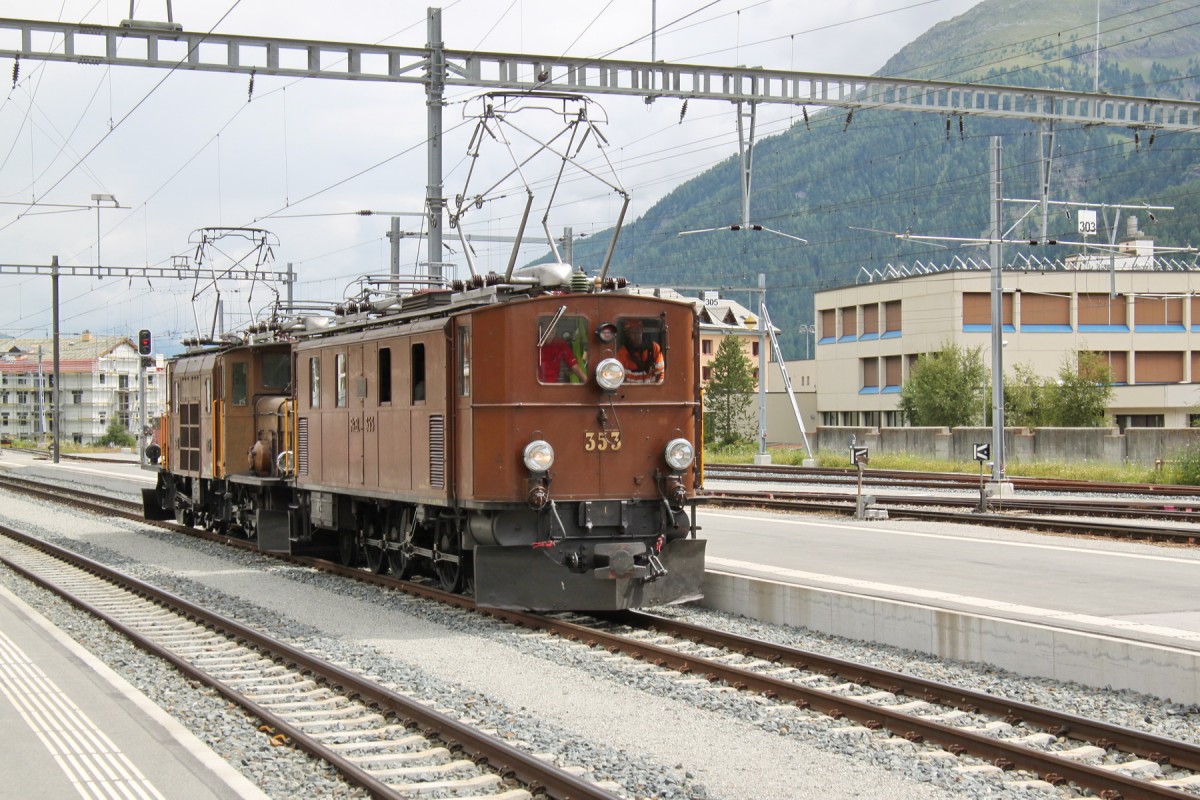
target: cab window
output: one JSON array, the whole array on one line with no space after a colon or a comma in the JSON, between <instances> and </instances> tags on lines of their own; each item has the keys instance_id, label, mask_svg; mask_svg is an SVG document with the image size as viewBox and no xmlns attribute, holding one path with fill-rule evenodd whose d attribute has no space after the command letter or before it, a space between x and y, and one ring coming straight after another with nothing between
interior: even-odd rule
<instances>
[{"instance_id":1,"label":"cab window","mask_svg":"<svg viewBox=\"0 0 1200 800\"><path fill-rule=\"evenodd\" d=\"M587 348L588 336L588 325L586 317L561 315L555 320L555 316L542 316L537 321L537 380L543 384L581 384L587 382L588 356Z\"/></svg>"},{"instance_id":2,"label":"cab window","mask_svg":"<svg viewBox=\"0 0 1200 800\"><path fill-rule=\"evenodd\" d=\"M231 399L234 406L243 406L247 404L248 396L248 365L243 362L236 362L232 364L231 383Z\"/></svg>"},{"instance_id":3,"label":"cab window","mask_svg":"<svg viewBox=\"0 0 1200 800\"><path fill-rule=\"evenodd\" d=\"M291 383L291 364L290 353L265 353L262 360L262 378L263 386L268 389L284 389Z\"/></svg>"},{"instance_id":4,"label":"cab window","mask_svg":"<svg viewBox=\"0 0 1200 800\"><path fill-rule=\"evenodd\" d=\"M661 319L656 317L626 317L618 320L619 339L620 345L616 356L626 370L625 383L640 384L662 384L665 379L666 330Z\"/></svg>"}]
</instances>

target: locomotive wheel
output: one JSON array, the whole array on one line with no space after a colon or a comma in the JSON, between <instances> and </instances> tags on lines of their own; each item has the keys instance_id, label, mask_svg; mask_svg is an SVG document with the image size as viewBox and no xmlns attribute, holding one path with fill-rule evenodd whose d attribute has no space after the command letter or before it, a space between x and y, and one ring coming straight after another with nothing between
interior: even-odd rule
<instances>
[{"instance_id":1,"label":"locomotive wheel","mask_svg":"<svg viewBox=\"0 0 1200 800\"><path fill-rule=\"evenodd\" d=\"M446 526L438 532L436 551L435 568L441 588L446 592L457 593L463 589L465 572L461 551L460 540L456 532L451 528ZM452 557L454 560L446 560L446 556Z\"/></svg>"},{"instance_id":2,"label":"locomotive wheel","mask_svg":"<svg viewBox=\"0 0 1200 800\"><path fill-rule=\"evenodd\" d=\"M338 561L344 566L351 567L356 566L359 561L359 549L353 533L344 531L339 533L338 542Z\"/></svg>"},{"instance_id":3,"label":"locomotive wheel","mask_svg":"<svg viewBox=\"0 0 1200 800\"><path fill-rule=\"evenodd\" d=\"M376 574L382 574L388 571L388 563L385 557L386 553L382 545L381 534L378 522L373 518L365 522L364 533L364 553L367 566L370 571Z\"/></svg>"},{"instance_id":4,"label":"locomotive wheel","mask_svg":"<svg viewBox=\"0 0 1200 800\"><path fill-rule=\"evenodd\" d=\"M414 574L415 570L414 558L404 548L411 545L405 541L406 532L410 526L410 511L393 509L388 512L387 540L390 546L401 542L402 548L389 547L387 555L392 575L399 579L408 579Z\"/></svg>"}]
</instances>

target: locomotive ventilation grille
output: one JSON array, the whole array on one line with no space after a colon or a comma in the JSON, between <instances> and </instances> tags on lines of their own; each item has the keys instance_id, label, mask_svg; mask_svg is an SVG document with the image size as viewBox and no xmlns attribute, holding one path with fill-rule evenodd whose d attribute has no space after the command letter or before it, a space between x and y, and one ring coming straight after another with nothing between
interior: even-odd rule
<instances>
[{"instance_id":1,"label":"locomotive ventilation grille","mask_svg":"<svg viewBox=\"0 0 1200 800\"><path fill-rule=\"evenodd\" d=\"M179 466L182 471L189 472L199 472L201 463L200 454L200 418L199 403L184 403L179 405Z\"/></svg>"},{"instance_id":2,"label":"locomotive ventilation grille","mask_svg":"<svg viewBox=\"0 0 1200 800\"><path fill-rule=\"evenodd\" d=\"M440 489L445 488L445 436L444 417L440 415L432 415L429 421L429 434L430 480L431 488Z\"/></svg>"},{"instance_id":3,"label":"locomotive ventilation grille","mask_svg":"<svg viewBox=\"0 0 1200 800\"><path fill-rule=\"evenodd\" d=\"M296 459L297 471L299 475L308 475L309 469L309 427L307 417L301 417L297 419L297 450Z\"/></svg>"}]
</instances>

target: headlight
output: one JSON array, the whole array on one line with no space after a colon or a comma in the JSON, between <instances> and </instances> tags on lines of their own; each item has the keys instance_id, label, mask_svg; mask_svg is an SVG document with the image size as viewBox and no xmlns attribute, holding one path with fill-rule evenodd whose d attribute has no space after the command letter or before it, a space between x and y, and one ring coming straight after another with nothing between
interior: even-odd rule
<instances>
[{"instance_id":1,"label":"headlight","mask_svg":"<svg viewBox=\"0 0 1200 800\"><path fill-rule=\"evenodd\" d=\"M526 466L531 472L540 473L548 472L554 461L554 451L550 444L543 440L535 440L526 446L523 453L523 459Z\"/></svg>"},{"instance_id":2,"label":"headlight","mask_svg":"<svg viewBox=\"0 0 1200 800\"><path fill-rule=\"evenodd\" d=\"M615 391L623 384L625 376L625 370L622 364L615 358L606 358L597 365L595 376L598 384L604 391Z\"/></svg>"},{"instance_id":3,"label":"headlight","mask_svg":"<svg viewBox=\"0 0 1200 800\"><path fill-rule=\"evenodd\" d=\"M679 438L671 441L665 449L664 456L667 463L673 470L684 470L691 464L694 458L694 448L688 440Z\"/></svg>"}]
</instances>

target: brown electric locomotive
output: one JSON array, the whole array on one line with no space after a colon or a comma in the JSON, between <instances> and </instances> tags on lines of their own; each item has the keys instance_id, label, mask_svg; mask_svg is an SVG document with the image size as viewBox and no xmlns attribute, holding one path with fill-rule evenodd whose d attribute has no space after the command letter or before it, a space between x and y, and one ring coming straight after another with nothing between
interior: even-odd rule
<instances>
[{"instance_id":1,"label":"brown electric locomotive","mask_svg":"<svg viewBox=\"0 0 1200 800\"><path fill-rule=\"evenodd\" d=\"M696 538L695 507L700 478L701 411L697 313L693 304L636 293L559 264L518 282L477 279L468 287L366 295L333 317L281 318L229 342L193 346L169 363L169 406L160 431L157 487L145 495L146 515L248 536L269 550L335 545L342 560L405 577L426 574L451 591L473 591L479 605L509 608L602 610L677 603L701 596L705 541Z\"/></svg>"}]
</instances>

